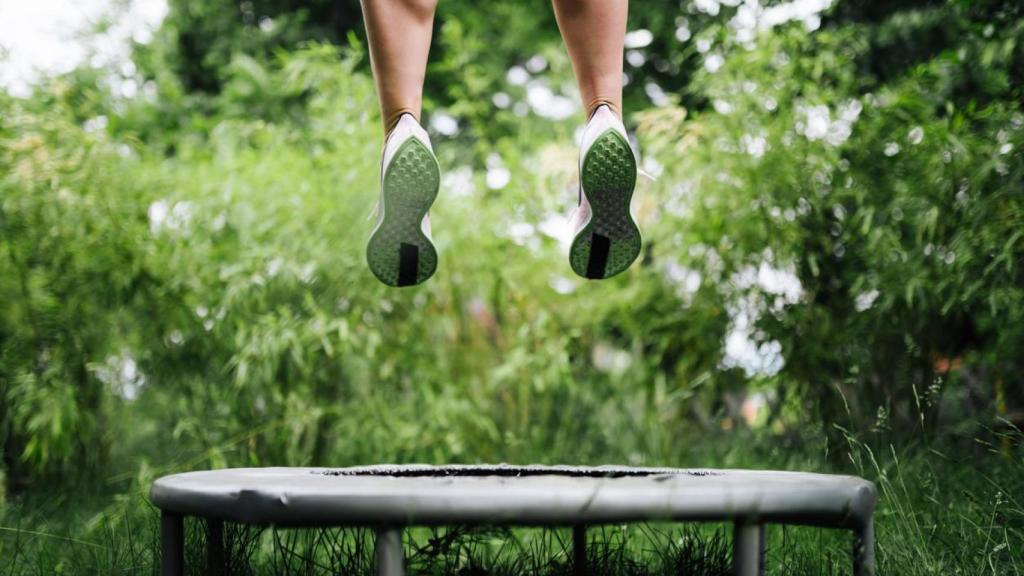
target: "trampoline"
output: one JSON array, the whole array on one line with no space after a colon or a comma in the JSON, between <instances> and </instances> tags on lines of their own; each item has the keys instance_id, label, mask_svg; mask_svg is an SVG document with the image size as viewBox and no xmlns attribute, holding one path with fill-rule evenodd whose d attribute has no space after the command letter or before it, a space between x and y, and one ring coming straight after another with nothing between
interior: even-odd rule
<instances>
[{"instance_id":1,"label":"trampoline","mask_svg":"<svg viewBox=\"0 0 1024 576\"><path fill-rule=\"evenodd\" d=\"M853 534L852 563L854 576L873 576L875 571L872 517L878 494L874 484L857 477L794 472L663 468L544 466L457 466L389 465L346 468L249 468L191 472L160 477L151 488L151 502L161 510L161 575L179 576L184 573L184 517L206 518L208 567L215 572L224 559L223 522L282 527L371 527L376 530L375 559L378 576L401 576L404 572L402 529L411 526L468 525L562 526L573 527L573 566L576 574L586 574L586 526L653 521L734 523L733 565L736 576L762 575L764 567L764 525L769 524L795 524L850 530Z\"/></svg>"}]
</instances>

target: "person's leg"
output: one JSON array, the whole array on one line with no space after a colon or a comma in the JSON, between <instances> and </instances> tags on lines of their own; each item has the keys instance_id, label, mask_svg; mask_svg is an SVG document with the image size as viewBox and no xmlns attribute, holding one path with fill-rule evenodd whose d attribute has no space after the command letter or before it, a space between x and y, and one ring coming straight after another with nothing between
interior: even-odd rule
<instances>
[{"instance_id":1,"label":"person's leg","mask_svg":"<svg viewBox=\"0 0 1024 576\"><path fill-rule=\"evenodd\" d=\"M557 21L574 68L584 107L588 117L602 104L606 104L621 117L624 37L626 32L628 8L628 0L552 0Z\"/></svg>"},{"instance_id":2,"label":"person's leg","mask_svg":"<svg viewBox=\"0 0 1024 576\"><path fill-rule=\"evenodd\" d=\"M361 0L370 47L371 59L386 136L382 153L381 188L377 222L368 240L366 254L369 268L380 281L390 286L411 286L426 281L437 269L438 255L431 239L428 212L439 192L440 170L427 133L419 123L425 74L431 39L436 0Z\"/></svg>"},{"instance_id":3,"label":"person's leg","mask_svg":"<svg viewBox=\"0 0 1024 576\"><path fill-rule=\"evenodd\" d=\"M386 132L393 128L403 113L410 113L419 121L421 110L423 85L431 40L434 15L437 0L361 0L370 48L371 61Z\"/></svg>"},{"instance_id":4,"label":"person's leg","mask_svg":"<svg viewBox=\"0 0 1024 576\"><path fill-rule=\"evenodd\" d=\"M636 162L622 120L623 53L628 11L628 0L552 0L557 21L572 62L588 121L582 133L580 153L580 191L577 210L572 220L574 235L569 254L570 266L578 275L591 279L609 278L627 270L641 252L641 236L630 212L630 203L636 180Z\"/></svg>"}]
</instances>

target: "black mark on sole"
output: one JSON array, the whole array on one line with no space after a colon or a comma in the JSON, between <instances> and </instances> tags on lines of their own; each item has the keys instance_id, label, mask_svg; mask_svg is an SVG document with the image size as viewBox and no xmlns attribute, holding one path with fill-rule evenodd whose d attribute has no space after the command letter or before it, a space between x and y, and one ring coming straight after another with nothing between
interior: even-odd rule
<instances>
[{"instance_id":1,"label":"black mark on sole","mask_svg":"<svg viewBox=\"0 0 1024 576\"><path fill-rule=\"evenodd\" d=\"M605 270L610 250L610 238L599 234L593 234L591 238L591 246L586 273L586 277L590 279L600 279L604 277Z\"/></svg>"},{"instance_id":2,"label":"black mark on sole","mask_svg":"<svg viewBox=\"0 0 1024 576\"><path fill-rule=\"evenodd\" d=\"M399 258L399 268L397 286L408 286L416 284L417 278L419 259L419 249L417 245L405 243L400 243Z\"/></svg>"}]
</instances>

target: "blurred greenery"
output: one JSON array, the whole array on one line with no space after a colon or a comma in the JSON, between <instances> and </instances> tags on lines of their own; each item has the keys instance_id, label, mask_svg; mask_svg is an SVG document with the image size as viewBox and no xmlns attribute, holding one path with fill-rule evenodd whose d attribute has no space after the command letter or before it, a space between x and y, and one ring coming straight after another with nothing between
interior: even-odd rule
<instances>
[{"instance_id":1,"label":"blurred greenery","mask_svg":"<svg viewBox=\"0 0 1024 576\"><path fill-rule=\"evenodd\" d=\"M1024 9L1014 2L840 0L819 16L773 20L789 3L632 1L627 52L626 117L651 180L641 180L634 206L647 246L642 260L623 276L598 284L573 277L566 260L567 214L577 200L575 132L581 122L572 75L547 2L445 0L440 3L424 111L445 176L432 218L442 262L436 277L420 288L396 291L378 284L363 264L382 138L357 1L170 0L168 16L150 43L134 46L131 72L84 67L41 82L27 99L0 92L0 525L85 541L70 547L40 536L33 548L0 532L0 558L13 549L10 573L136 573L151 570L152 513L140 497L158 474L194 468L251 465L349 465L382 462L518 462L776 467L859 473L883 488L879 535L883 574L1020 574L1024 536L1019 425L1024 404L1021 352L1024 348ZM845 571L846 542L809 543L785 574Z\"/></svg>"}]
</instances>

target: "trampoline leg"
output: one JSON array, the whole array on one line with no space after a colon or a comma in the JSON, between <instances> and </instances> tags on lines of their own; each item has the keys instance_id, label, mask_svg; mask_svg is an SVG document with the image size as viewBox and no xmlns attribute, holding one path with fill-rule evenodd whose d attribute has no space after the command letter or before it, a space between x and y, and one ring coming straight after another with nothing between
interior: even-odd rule
<instances>
[{"instance_id":1,"label":"trampoline leg","mask_svg":"<svg viewBox=\"0 0 1024 576\"><path fill-rule=\"evenodd\" d=\"M853 555L853 572L854 576L874 576L876 572L874 548L874 539L873 520L869 520L865 526L854 532Z\"/></svg>"},{"instance_id":2,"label":"trampoline leg","mask_svg":"<svg viewBox=\"0 0 1024 576\"><path fill-rule=\"evenodd\" d=\"M184 572L184 523L183 516L164 511L161 515L161 576L183 576Z\"/></svg>"},{"instance_id":3,"label":"trampoline leg","mask_svg":"<svg viewBox=\"0 0 1024 576\"><path fill-rule=\"evenodd\" d=\"M762 576L764 569L764 526L759 524L737 522L734 526L733 551L733 571L735 576Z\"/></svg>"},{"instance_id":4,"label":"trampoline leg","mask_svg":"<svg viewBox=\"0 0 1024 576\"><path fill-rule=\"evenodd\" d=\"M397 528L379 528L376 533L375 550L376 572L377 576L404 576L404 554L402 544L402 530Z\"/></svg>"},{"instance_id":5,"label":"trampoline leg","mask_svg":"<svg viewBox=\"0 0 1024 576\"><path fill-rule=\"evenodd\" d=\"M572 531L573 539L573 572L574 576L586 576L587 572L586 534L586 526L579 525L573 527Z\"/></svg>"},{"instance_id":6,"label":"trampoline leg","mask_svg":"<svg viewBox=\"0 0 1024 576\"><path fill-rule=\"evenodd\" d=\"M223 576L225 573L225 556L223 526L223 521L216 519L207 519L206 523L207 549L207 576Z\"/></svg>"}]
</instances>

